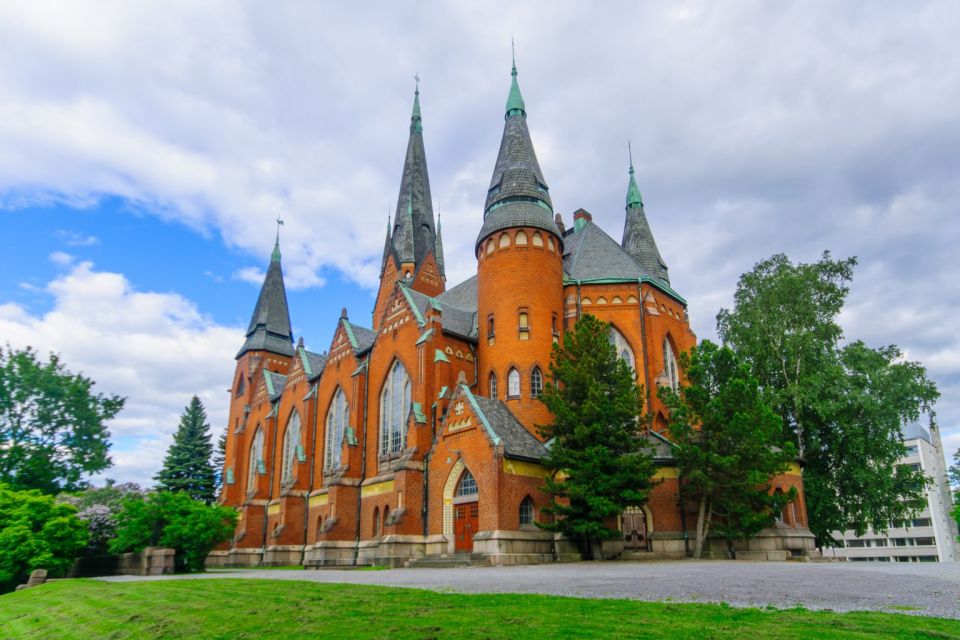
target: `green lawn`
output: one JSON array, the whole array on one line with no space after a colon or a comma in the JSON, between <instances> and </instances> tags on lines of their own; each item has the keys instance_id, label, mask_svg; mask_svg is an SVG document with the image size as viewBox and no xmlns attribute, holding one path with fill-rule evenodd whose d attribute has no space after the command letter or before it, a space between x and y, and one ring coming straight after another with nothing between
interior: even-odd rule
<instances>
[{"instance_id":1,"label":"green lawn","mask_svg":"<svg viewBox=\"0 0 960 640\"><path fill-rule=\"evenodd\" d=\"M560 638L878 638L960 638L960 621L882 613L847 613L739 609L721 605L653 603L619 600L593 600L530 595L464 595L407 589L313 583L298 581L220 579L129 583L107 583L91 580L64 580L0 597L0 638L107 638L114 639L192 638L253 639L276 638L381 638L390 640L439 638L529 639Z\"/></svg>"}]
</instances>

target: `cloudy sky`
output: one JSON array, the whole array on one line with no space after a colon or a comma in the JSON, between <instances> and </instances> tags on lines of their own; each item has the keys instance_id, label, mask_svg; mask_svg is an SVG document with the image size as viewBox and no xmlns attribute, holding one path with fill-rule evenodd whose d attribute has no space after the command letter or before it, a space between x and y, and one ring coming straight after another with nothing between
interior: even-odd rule
<instances>
[{"instance_id":1,"label":"cloudy sky","mask_svg":"<svg viewBox=\"0 0 960 640\"><path fill-rule=\"evenodd\" d=\"M150 483L188 397L199 394L218 433L226 422L227 387L281 214L284 263L295 330L313 350L326 350L341 306L356 323L369 324L387 214L396 204L415 75L421 76L424 131L435 209L441 212L450 284L474 272L472 248L502 129L513 36L532 136L556 207L566 217L582 206L617 239L621 233L629 138L650 221L676 287L688 300L696 333L713 338L716 311L729 305L738 275L774 252L811 262L825 249L860 260L843 324L847 335L875 346L895 343L926 366L944 394L937 408L950 453L960 447L960 283L956 265L960 192L960 57L957 46L960 6L955 2L911 2L416 3L52 2L0 2L0 342L60 352L70 368L94 377L100 390L127 396L127 407L113 424L113 478Z\"/></svg>"}]
</instances>

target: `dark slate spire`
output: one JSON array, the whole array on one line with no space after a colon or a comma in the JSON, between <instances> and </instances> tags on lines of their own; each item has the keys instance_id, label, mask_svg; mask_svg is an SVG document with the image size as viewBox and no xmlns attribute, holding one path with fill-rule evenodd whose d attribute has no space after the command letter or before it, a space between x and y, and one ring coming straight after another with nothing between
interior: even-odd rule
<instances>
[{"instance_id":1,"label":"dark slate spire","mask_svg":"<svg viewBox=\"0 0 960 640\"><path fill-rule=\"evenodd\" d=\"M628 189L626 199L626 217L622 245L623 249L636 261L641 268L651 276L660 279L669 285L668 268L659 252L643 208L642 198L635 177L631 151Z\"/></svg>"},{"instance_id":2,"label":"dark slate spire","mask_svg":"<svg viewBox=\"0 0 960 640\"><path fill-rule=\"evenodd\" d=\"M445 277L445 271L443 251L442 240L441 226L439 209L438 207L436 228L437 232L435 245L436 251L436 259L439 272L441 276Z\"/></svg>"},{"instance_id":3,"label":"dark slate spire","mask_svg":"<svg viewBox=\"0 0 960 640\"><path fill-rule=\"evenodd\" d=\"M549 191L536 156L527 125L527 116L524 103L517 80L517 70L514 62L511 72L511 86L506 105L504 130L484 209L484 222L477 240L478 244L491 233L501 229L518 226L531 226L542 228L560 236L555 224Z\"/></svg>"},{"instance_id":4,"label":"dark slate spire","mask_svg":"<svg viewBox=\"0 0 960 640\"><path fill-rule=\"evenodd\" d=\"M278 236L271 259L246 335L246 341L237 355L238 358L249 350L263 350L286 356L292 356L294 351L291 325L281 266L281 260Z\"/></svg>"},{"instance_id":5,"label":"dark slate spire","mask_svg":"<svg viewBox=\"0 0 960 640\"><path fill-rule=\"evenodd\" d=\"M391 253L392 247L391 241L392 233L391 218L388 212L388 220L386 228L386 235L381 267L381 278L386 267L387 261Z\"/></svg>"},{"instance_id":6,"label":"dark slate spire","mask_svg":"<svg viewBox=\"0 0 960 640\"><path fill-rule=\"evenodd\" d=\"M418 269L428 251L435 253L435 234L431 195L422 134L422 123L419 99L419 78L411 118L410 133L403 171L391 242L398 263L414 263Z\"/></svg>"}]
</instances>

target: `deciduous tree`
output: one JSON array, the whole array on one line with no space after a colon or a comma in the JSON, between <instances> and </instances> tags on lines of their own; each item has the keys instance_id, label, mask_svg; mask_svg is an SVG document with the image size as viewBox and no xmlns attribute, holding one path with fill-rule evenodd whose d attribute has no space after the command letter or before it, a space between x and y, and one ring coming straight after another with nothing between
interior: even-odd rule
<instances>
[{"instance_id":1,"label":"deciduous tree","mask_svg":"<svg viewBox=\"0 0 960 640\"><path fill-rule=\"evenodd\" d=\"M5 349L0 348L0 481L15 489L37 489L45 493L80 490L85 486L84 476L101 471L110 466L108 421L117 415L124 405L124 399L114 395L107 396L93 392L94 382L88 378L68 372L56 354L51 354L47 362L40 361L33 349L15 350L8 345Z\"/></svg>"}]
</instances>

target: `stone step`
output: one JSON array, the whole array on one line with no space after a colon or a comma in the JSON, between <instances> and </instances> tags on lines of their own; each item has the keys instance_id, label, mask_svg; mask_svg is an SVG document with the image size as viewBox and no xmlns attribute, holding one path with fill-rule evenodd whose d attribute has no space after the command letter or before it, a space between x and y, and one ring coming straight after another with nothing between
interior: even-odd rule
<instances>
[{"instance_id":1,"label":"stone step","mask_svg":"<svg viewBox=\"0 0 960 640\"><path fill-rule=\"evenodd\" d=\"M445 554L425 556L407 561L405 566L413 568L445 568L478 566L486 566L490 563L481 557L476 557L469 553L455 553L453 554Z\"/></svg>"},{"instance_id":2,"label":"stone step","mask_svg":"<svg viewBox=\"0 0 960 640\"><path fill-rule=\"evenodd\" d=\"M644 562L668 560L674 559L668 555L655 552L645 551L623 551L616 559L621 561Z\"/></svg>"}]
</instances>

